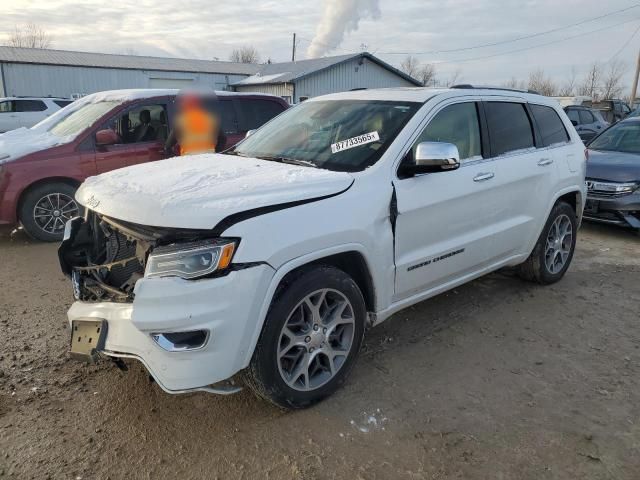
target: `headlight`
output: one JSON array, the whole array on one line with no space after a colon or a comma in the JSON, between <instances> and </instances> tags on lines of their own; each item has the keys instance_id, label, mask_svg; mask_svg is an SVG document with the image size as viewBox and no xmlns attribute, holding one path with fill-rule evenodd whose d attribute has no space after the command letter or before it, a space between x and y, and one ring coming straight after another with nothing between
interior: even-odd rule
<instances>
[{"instance_id":1,"label":"headlight","mask_svg":"<svg viewBox=\"0 0 640 480\"><path fill-rule=\"evenodd\" d=\"M145 271L145 278L175 276L187 279L198 278L229 267L236 247L236 241L225 239L215 239L206 241L178 244L157 248L149 255Z\"/></svg>"}]
</instances>

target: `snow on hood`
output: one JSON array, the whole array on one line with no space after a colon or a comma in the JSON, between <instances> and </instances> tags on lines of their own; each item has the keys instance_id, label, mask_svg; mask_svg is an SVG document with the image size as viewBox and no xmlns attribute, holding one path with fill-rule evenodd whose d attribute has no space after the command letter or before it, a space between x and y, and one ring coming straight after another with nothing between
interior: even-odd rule
<instances>
[{"instance_id":1,"label":"snow on hood","mask_svg":"<svg viewBox=\"0 0 640 480\"><path fill-rule=\"evenodd\" d=\"M347 173L279 163L257 159L218 154L203 154L180 157L133 166L88 178L76 193L76 199L83 205L95 211L113 218L149 226L208 229L212 228L227 216L256 208L315 198L338 193L348 188L353 183L353 177Z\"/></svg>"},{"instance_id":2,"label":"snow on hood","mask_svg":"<svg viewBox=\"0 0 640 480\"><path fill-rule=\"evenodd\" d=\"M61 137L53 134L45 130L30 129L22 127L5 133L0 135L0 165L32 153L45 149L64 144L73 140L73 136L69 137Z\"/></svg>"}]
</instances>

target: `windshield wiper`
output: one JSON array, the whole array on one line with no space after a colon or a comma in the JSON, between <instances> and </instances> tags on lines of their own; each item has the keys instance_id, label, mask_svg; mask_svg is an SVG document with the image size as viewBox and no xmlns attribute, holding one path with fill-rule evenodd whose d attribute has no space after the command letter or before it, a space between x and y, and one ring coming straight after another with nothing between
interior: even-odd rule
<instances>
[{"instance_id":1,"label":"windshield wiper","mask_svg":"<svg viewBox=\"0 0 640 480\"><path fill-rule=\"evenodd\" d=\"M273 161L281 163L310 167L315 168L320 168L315 163L310 161L304 160L295 159L286 157L272 156L256 156L256 158L269 161Z\"/></svg>"}]
</instances>

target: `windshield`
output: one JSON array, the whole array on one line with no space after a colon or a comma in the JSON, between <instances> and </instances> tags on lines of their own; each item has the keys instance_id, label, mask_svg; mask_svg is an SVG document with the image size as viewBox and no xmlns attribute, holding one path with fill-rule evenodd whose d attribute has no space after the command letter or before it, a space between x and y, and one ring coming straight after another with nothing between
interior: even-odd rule
<instances>
[{"instance_id":1,"label":"windshield","mask_svg":"<svg viewBox=\"0 0 640 480\"><path fill-rule=\"evenodd\" d=\"M77 135L92 125L105 114L121 103L120 101L104 101L106 102L89 103L75 110L71 113L64 116L58 121L52 124L48 129L48 131L60 137L73 136Z\"/></svg>"},{"instance_id":2,"label":"windshield","mask_svg":"<svg viewBox=\"0 0 640 480\"><path fill-rule=\"evenodd\" d=\"M337 171L356 172L375 164L408 121L422 105L417 103L361 100L329 100L306 102L286 111L257 131L228 153L280 161L291 161Z\"/></svg>"},{"instance_id":3,"label":"windshield","mask_svg":"<svg viewBox=\"0 0 640 480\"><path fill-rule=\"evenodd\" d=\"M595 139L589 145L589 149L604 151L615 151L629 153L640 153L640 122L636 121L621 122L611 127Z\"/></svg>"}]
</instances>

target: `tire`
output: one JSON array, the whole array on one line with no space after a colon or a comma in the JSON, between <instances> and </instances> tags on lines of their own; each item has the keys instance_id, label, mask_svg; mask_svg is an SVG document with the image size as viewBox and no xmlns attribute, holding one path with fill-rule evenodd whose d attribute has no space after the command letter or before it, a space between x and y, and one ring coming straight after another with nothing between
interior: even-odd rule
<instances>
[{"instance_id":1,"label":"tire","mask_svg":"<svg viewBox=\"0 0 640 480\"><path fill-rule=\"evenodd\" d=\"M518 269L518 274L522 279L539 283L544 285L554 283L562 279L570 265L574 254L577 234L577 221L574 209L567 202L560 201L555 204L539 238L530 256ZM566 233L563 237L561 234L568 225L570 229L570 238Z\"/></svg>"},{"instance_id":2,"label":"tire","mask_svg":"<svg viewBox=\"0 0 640 480\"><path fill-rule=\"evenodd\" d=\"M270 307L265 323L248 368L244 372L245 383L254 393L284 409L297 409L309 407L335 392L345 381L354 364L363 339L366 316L366 308L362 293L352 278L339 269L328 266L313 266L302 270L286 280L279 288ZM317 315L313 315L312 306L318 306ZM335 359L329 363L330 355ZM314 332L314 324L319 326ZM342 354L334 354L339 350Z\"/></svg>"},{"instance_id":3,"label":"tire","mask_svg":"<svg viewBox=\"0 0 640 480\"><path fill-rule=\"evenodd\" d=\"M62 241L65 225L67 220L83 213L82 208L76 202L74 196L77 188L66 183L54 182L36 186L28 191L21 200L19 211L19 219L25 231L32 239L48 242Z\"/></svg>"}]
</instances>

